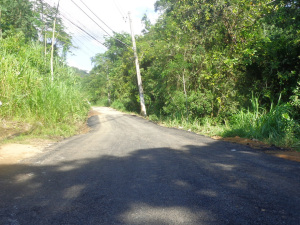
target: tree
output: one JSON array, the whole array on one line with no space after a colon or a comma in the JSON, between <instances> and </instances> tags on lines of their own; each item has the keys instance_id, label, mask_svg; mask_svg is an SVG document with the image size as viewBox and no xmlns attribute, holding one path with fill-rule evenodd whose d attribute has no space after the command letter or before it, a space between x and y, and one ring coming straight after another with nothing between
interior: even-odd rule
<instances>
[{"instance_id":1,"label":"tree","mask_svg":"<svg viewBox=\"0 0 300 225\"><path fill-rule=\"evenodd\" d=\"M221 1L193 0L158 0L155 5L156 10L160 11L161 15L156 24L152 25L145 15L143 19L145 29L142 36L137 36L137 43L144 85L146 103L149 114L189 118L216 117L221 120L225 120L242 108L247 108L250 104L251 95L260 96L261 103L270 105L270 102L275 102L280 98L287 103L293 95L293 105L297 105L298 86L299 82L300 22L299 1L283 0L266 0L258 1L236 0ZM133 70L130 51L113 39L107 41L108 50L104 55L111 61L110 68L110 74L115 98L121 101L132 110L136 104L138 98L135 93Z\"/></svg>"},{"instance_id":2,"label":"tree","mask_svg":"<svg viewBox=\"0 0 300 225\"><path fill-rule=\"evenodd\" d=\"M0 0L0 9L1 13L0 22L2 33L4 38L9 35L19 32L25 33L24 34L27 42L34 40L39 40L45 42L46 46L51 44L52 29L55 15L56 15L56 7L53 7L41 0L36 1L24 0ZM71 35L66 32L66 28L63 24L62 20L58 12L58 17L56 23L56 35L55 33L56 41L55 46L62 49L62 56L66 56L67 51L69 50L72 45L71 39Z\"/></svg>"}]
</instances>

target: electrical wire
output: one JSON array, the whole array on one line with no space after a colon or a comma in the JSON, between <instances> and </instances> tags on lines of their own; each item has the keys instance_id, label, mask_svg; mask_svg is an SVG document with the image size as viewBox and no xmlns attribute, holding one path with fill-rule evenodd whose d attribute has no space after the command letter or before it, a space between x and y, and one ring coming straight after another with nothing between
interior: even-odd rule
<instances>
[{"instance_id":1,"label":"electrical wire","mask_svg":"<svg viewBox=\"0 0 300 225\"><path fill-rule=\"evenodd\" d=\"M74 5L76 6L89 18L101 29L107 34L110 35L107 31L103 28L92 18L76 3L72 0L70 1L73 2Z\"/></svg>"},{"instance_id":2,"label":"electrical wire","mask_svg":"<svg viewBox=\"0 0 300 225\"><path fill-rule=\"evenodd\" d=\"M70 22L68 21L64 21L69 25L67 26L72 27L72 29L76 30L77 35L72 35L72 41L74 41L75 45L74 44L74 49L82 49L80 50L86 49L88 53L89 52L91 53L89 54L94 54L94 55L98 52L93 49L84 43L89 43L95 40L93 39L76 26ZM60 14L63 15L66 17L67 16L63 13ZM96 36L91 34L93 36L98 39ZM85 31L89 33L91 33L86 30ZM84 53L87 55L88 55L86 52ZM77 43L79 42L80 44ZM74 24L74 21L73 22Z\"/></svg>"},{"instance_id":3,"label":"electrical wire","mask_svg":"<svg viewBox=\"0 0 300 225\"><path fill-rule=\"evenodd\" d=\"M102 30L109 36L114 39L126 46L128 48L132 50L132 47L131 47L119 39L111 35L104 29L93 19L77 4L72 0L71 0L74 5L78 8L88 17ZM89 11L98 19L107 26L110 30L116 34L119 34L116 32L112 29L102 20L85 4L82 0L80 0ZM69 15L69 17L73 18L73 16L70 16L70 14L63 10L59 10L62 11L64 11L64 13ZM82 27L86 26L82 24L77 20L77 23L81 24ZM49 0L52 2L53 2L53 0ZM95 39L95 35L93 35L94 37ZM120 35L122 35L121 33ZM47 0L46 1L47 3Z\"/></svg>"},{"instance_id":4,"label":"electrical wire","mask_svg":"<svg viewBox=\"0 0 300 225\"><path fill-rule=\"evenodd\" d=\"M67 17L75 18L66 11L61 9L60 11L62 12L63 10L66 15L64 15L61 13L62 16L78 30L82 33L83 33L82 38L89 42L90 42L92 38L94 40L102 45L107 48L102 42L98 41L95 35L90 34L91 32L90 33L84 29L82 27L85 27L82 23L77 20L76 21L82 26L81 28L79 25L78 25L70 19ZM81 11L95 23L96 23L99 28L104 31L107 35L116 40L124 45L128 48L132 50L132 47L128 46L127 44L116 38L112 36L104 29L93 19L77 4L72 0L71 0ZM119 34L116 32L112 29L105 23L85 4L80 0L84 5L94 16L113 32L116 34ZM85 43L78 38L76 40L82 44L83 44L83 46L91 52L93 52L87 46L82 43ZM120 10L117 5L116 6L121 14L123 13ZM88 55L85 51L84 53L88 56ZM54 1L49 0L52 2ZM68 16L68 17L66 16L67 14Z\"/></svg>"},{"instance_id":5,"label":"electrical wire","mask_svg":"<svg viewBox=\"0 0 300 225\"><path fill-rule=\"evenodd\" d=\"M74 21L74 17L67 12L68 11L62 10L61 9L61 14L68 18L70 18L68 19L74 22L72 23L76 23L76 24L81 27L85 27L85 25L80 22L80 21L76 19ZM85 29L85 31L89 33L95 37L97 37L97 34L93 33L91 30ZM70 24L78 30L80 30L77 27L70 23L68 24ZM81 29L80 31L82 32Z\"/></svg>"},{"instance_id":6,"label":"electrical wire","mask_svg":"<svg viewBox=\"0 0 300 225\"><path fill-rule=\"evenodd\" d=\"M79 25L73 21L69 18L68 17L64 12L63 14L61 10L61 15L68 18L70 20L64 20L65 23L68 24L69 29L71 26L72 28L72 29L80 34L80 38L79 35L74 35L71 33L73 39L76 38L80 39L80 41L85 42L85 41L90 42L92 40L94 40L80 29L77 27L81 27L79 26L81 25L82 28L84 26L81 24L79 24ZM86 32L91 34L92 35L90 31L85 30ZM68 21L72 21L74 23L72 23ZM77 26L76 26L73 24L77 24ZM93 36L96 38L94 35ZM83 39L85 40L82 40Z\"/></svg>"},{"instance_id":7,"label":"electrical wire","mask_svg":"<svg viewBox=\"0 0 300 225\"><path fill-rule=\"evenodd\" d=\"M79 38L78 37L77 35L76 37L74 37L72 38L72 42L74 42L76 44L74 48L76 48L85 49L90 52L93 53L91 52L95 52L95 50L93 50L85 44L86 43ZM79 45L78 43L79 41ZM83 48L82 47L83 45Z\"/></svg>"},{"instance_id":8,"label":"electrical wire","mask_svg":"<svg viewBox=\"0 0 300 225\"><path fill-rule=\"evenodd\" d=\"M104 44L99 41L93 36L87 32L82 28L80 27L76 24L63 15L62 15L65 19L71 23L79 29L85 33L93 39L102 45L107 48L105 45L106 44Z\"/></svg>"},{"instance_id":9,"label":"electrical wire","mask_svg":"<svg viewBox=\"0 0 300 225\"><path fill-rule=\"evenodd\" d=\"M128 48L130 48L130 46L128 46L128 45L117 38L116 38L111 35L103 28L92 18L77 4L72 0L71 0L84 14L88 17L101 29L108 35L112 38L118 41L124 45ZM87 7L86 4L83 3L90 12L95 16L102 22L107 26L99 17L95 15L96 14L92 12L92 10ZM115 34L117 32L115 32L112 30ZM79 1L83 2L81 0ZM109 29L111 29L110 27Z\"/></svg>"},{"instance_id":10,"label":"electrical wire","mask_svg":"<svg viewBox=\"0 0 300 225\"><path fill-rule=\"evenodd\" d=\"M118 33L116 32L111 28L102 20L86 5L82 0L79 1L94 15L99 21L100 21L109 29L114 33Z\"/></svg>"}]
</instances>

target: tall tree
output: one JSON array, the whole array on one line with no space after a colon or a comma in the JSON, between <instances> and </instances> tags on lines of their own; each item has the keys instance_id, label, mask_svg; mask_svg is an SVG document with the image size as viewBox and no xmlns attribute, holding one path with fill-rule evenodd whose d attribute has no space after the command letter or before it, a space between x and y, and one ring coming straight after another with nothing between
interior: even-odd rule
<instances>
[{"instance_id":1,"label":"tall tree","mask_svg":"<svg viewBox=\"0 0 300 225\"><path fill-rule=\"evenodd\" d=\"M7 35L19 32L23 32L27 41L36 40L45 41L47 45L51 43L51 35L55 14L56 16L56 8L53 6L51 6L42 0L33 1L27 0L0 0L0 9L1 11L0 24L4 39ZM56 36L56 42L55 44L56 48L61 48L64 56L71 46L71 36L66 32L66 28L63 24L62 20L58 13L55 38Z\"/></svg>"}]
</instances>

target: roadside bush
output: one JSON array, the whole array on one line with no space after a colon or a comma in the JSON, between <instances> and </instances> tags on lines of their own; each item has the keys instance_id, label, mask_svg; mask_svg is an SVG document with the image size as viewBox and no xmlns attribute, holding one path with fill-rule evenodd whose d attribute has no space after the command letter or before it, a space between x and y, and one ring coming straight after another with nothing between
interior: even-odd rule
<instances>
[{"instance_id":1,"label":"roadside bush","mask_svg":"<svg viewBox=\"0 0 300 225\"><path fill-rule=\"evenodd\" d=\"M43 46L37 43L25 44L24 38L22 34L19 34L0 40L0 74L1 78L0 87L0 100L4 103L0 110L1 117L6 119L34 123L38 122L43 125L35 129L35 133L59 136L68 136L74 134L79 124L85 121L89 107L84 95L80 88L79 81L72 70L61 63L59 58L56 58L54 68L54 82L51 79L49 58L45 58L43 54Z\"/></svg>"},{"instance_id":2,"label":"roadside bush","mask_svg":"<svg viewBox=\"0 0 300 225\"><path fill-rule=\"evenodd\" d=\"M112 108L122 111L126 111L126 109L124 105L121 101L117 100L115 100L111 105Z\"/></svg>"},{"instance_id":3,"label":"roadside bush","mask_svg":"<svg viewBox=\"0 0 300 225\"><path fill-rule=\"evenodd\" d=\"M107 98L102 98L98 100L95 102L96 107L97 106L103 106L107 107L110 106Z\"/></svg>"},{"instance_id":4,"label":"roadside bush","mask_svg":"<svg viewBox=\"0 0 300 225\"><path fill-rule=\"evenodd\" d=\"M229 124L229 128L223 133L223 136L236 136L259 139L274 144L278 146L287 147L296 147L299 143L299 123L293 119L292 114L292 107L288 104L279 104L274 107L271 107L270 111L267 112L266 110L257 106L256 110L251 111L249 110L245 112L242 110L238 113L232 116Z\"/></svg>"}]
</instances>

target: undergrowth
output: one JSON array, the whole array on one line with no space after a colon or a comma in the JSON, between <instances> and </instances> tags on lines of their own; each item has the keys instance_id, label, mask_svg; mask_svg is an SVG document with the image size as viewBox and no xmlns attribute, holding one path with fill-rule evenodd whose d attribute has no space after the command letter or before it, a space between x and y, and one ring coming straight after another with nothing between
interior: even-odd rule
<instances>
[{"instance_id":1,"label":"undergrowth","mask_svg":"<svg viewBox=\"0 0 300 225\"><path fill-rule=\"evenodd\" d=\"M8 38L0 40L0 74L1 78L0 85L0 100L2 104L0 111L1 120L9 120L26 122L31 124L34 129L30 132L35 135L64 136L69 136L73 135L86 118L89 106L81 90L79 79L74 73L72 69L64 65L60 58L56 57L54 64L54 79L52 82L50 71L50 64L49 53L46 58L43 54L43 46L38 43L25 43L22 33Z\"/></svg>"},{"instance_id":2,"label":"undergrowth","mask_svg":"<svg viewBox=\"0 0 300 225\"><path fill-rule=\"evenodd\" d=\"M271 105L270 110L266 110L266 108L259 106L258 99L254 98L251 100L252 108L247 110L240 110L240 111L221 123L217 118L209 118L209 117L194 119L188 119L184 116L175 118L165 118L161 117L159 118L155 115L150 115L149 119L169 127L175 127L191 131L205 135L210 136L233 137L238 136L244 138L257 139L266 143L280 147L291 149L300 150L300 129L299 122L294 119L293 111L291 105L287 103L283 104L278 103L277 105Z\"/></svg>"},{"instance_id":3,"label":"undergrowth","mask_svg":"<svg viewBox=\"0 0 300 225\"><path fill-rule=\"evenodd\" d=\"M253 138L261 140L267 143L286 148L300 149L300 131L299 122L293 119L294 115L290 104L286 103L282 104L278 103L276 106L271 105L269 112L264 108L259 106L257 100L253 101L252 99L253 106L253 110L242 110L236 114L232 116L230 120L229 127L223 132L222 136L226 137L231 136L237 136L249 138Z\"/></svg>"}]
</instances>

